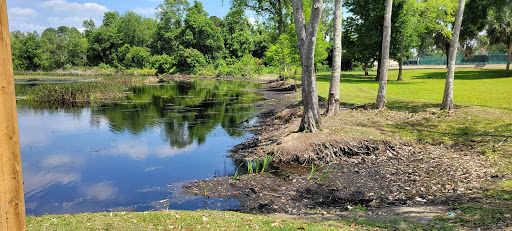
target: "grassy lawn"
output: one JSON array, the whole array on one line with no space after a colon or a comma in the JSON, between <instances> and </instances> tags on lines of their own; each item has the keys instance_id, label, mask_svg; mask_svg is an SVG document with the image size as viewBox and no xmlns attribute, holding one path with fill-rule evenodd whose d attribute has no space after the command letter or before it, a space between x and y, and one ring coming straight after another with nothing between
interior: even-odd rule
<instances>
[{"instance_id":1,"label":"grassy lawn","mask_svg":"<svg viewBox=\"0 0 512 231\"><path fill-rule=\"evenodd\" d=\"M84 230L121 230L125 231L134 230L172 230L176 229L193 230L455 230L458 226L443 221L427 224L413 223L400 220L393 220L383 223L375 222L363 219L347 219L339 220L334 218L330 221L326 218L322 217L318 217L308 220L295 217L275 215L271 216L244 214L235 212L202 210L194 211L170 211L135 213L93 213L66 215L48 215L36 217L27 217L27 230L49 230L53 231L64 230L71 230L75 231Z\"/></svg>"},{"instance_id":2,"label":"grassy lawn","mask_svg":"<svg viewBox=\"0 0 512 231\"><path fill-rule=\"evenodd\" d=\"M455 74L454 91L454 103L461 105L473 105L512 110L512 78L504 78L505 73L504 70L489 69L457 69ZM395 81L398 74L398 70L390 70L388 75L387 98L387 106L392 108L394 101L414 101L427 103L440 104L442 100L446 75L446 69L420 69L416 70L403 70L404 83ZM377 94L378 84L374 79L376 72L370 72L370 77L365 77L363 72L342 72L341 83L340 102L350 104L360 104L375 103ZM318 88L320 96L327 98L328 93L330 73L318 73Z\"/></svg>"}]
</instances>

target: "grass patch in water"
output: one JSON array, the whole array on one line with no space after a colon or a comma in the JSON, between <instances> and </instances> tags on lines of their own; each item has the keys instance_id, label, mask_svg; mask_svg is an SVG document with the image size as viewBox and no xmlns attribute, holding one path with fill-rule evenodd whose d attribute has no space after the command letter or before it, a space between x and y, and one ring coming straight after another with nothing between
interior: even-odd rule
<instances>
[{"instance_id":1,"label":"grass patch in water","mask_svg":"<svg viewBox=\"0 0 512 231\"><path fill-rule=\"evenodd\" d=\"M23 94L28 101L43 102L47 102L59 104L67 104L81 102L88 102L106 100L118 99L125 95L124 91L129 87L144 83L143 82L143 78L137 77L110 77L102 79L102 81L61 84L42 84L28 89Z\"/></svg>"}]
</instances>

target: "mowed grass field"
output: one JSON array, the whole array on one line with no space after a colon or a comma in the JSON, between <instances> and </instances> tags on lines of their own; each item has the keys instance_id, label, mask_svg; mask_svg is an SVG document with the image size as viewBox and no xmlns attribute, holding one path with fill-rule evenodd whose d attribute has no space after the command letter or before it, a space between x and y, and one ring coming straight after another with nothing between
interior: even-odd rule
<instances>
[{"instance_id":1,"label":"mowed grass field","mask_svg":"<svg viewBox=\"0 0 512 231\"><path fill-rule=\"evenodd\" d=\"M512 110L512 78L505 78L505 70L491 69L456 69L454 87L454 103L458 105L472 105ZM387 98L387 106L390 107L396 106L397 102L414 101L425 103L440 104L442 101L446 76L446 69L416 69L416 70L403 70L403 82L397 82L398 70L390 70L388 75ZM340 103L352 105L362 104L375 103L378 87L378 82L373 80L377 72L370 72L370 76L364 76L364 72L342 72L341 78ZM317 76L319 96L327 98L328 96L330 73L318 73Z\"/></svg>"}]
</instances>

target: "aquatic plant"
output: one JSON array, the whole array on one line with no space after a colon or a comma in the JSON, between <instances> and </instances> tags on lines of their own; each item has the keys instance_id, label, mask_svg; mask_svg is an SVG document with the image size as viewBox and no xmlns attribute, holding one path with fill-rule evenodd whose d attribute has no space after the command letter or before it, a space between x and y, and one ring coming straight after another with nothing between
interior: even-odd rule
<instances>
[{"instance_id":1,"label":"aquatic plant","mask_svg":"<svg viewBox=\"0 0 512 231\"><path fill-rule=\"evenodd\" d=\"M265 169L268 165L272 159L272 156L270 155L265 154L263 162L263 166L261 170L261 173L264 173Z\"/></svg>"},{"instance_id":2,"label":"aquatic plant","mask_svg":"<svg viewBox=\"0 0 512 231\"><path fill-rule=\"evenodd\" d=\"M253 174L254 173L253 162L252 160L247 160L247 164L248 172L249 174Z\"/></svg>"},{"instance_id":3,"label":"aquatic plant","mask_svg":"<svg viewBox=\"0 0 512 231\"><path fill-rule=\"evenodd\" d=\"M314 174L315 173L316 173L318 166L315 167L314 163L312 163L311 168L312 166L311 171L307 179L308 181Z\"/></svg>"},{"instance_id":4,"label":"aquatic plant","mask_svg":"<svg viewBox=\"0 0 512 231\"><path fill-rule=\"evenodd\" d=\"M42 102L48 102L58 104L80 103L87 102L118 99L125 95L126 88L143 83L143 79L139 77L106 77L101 81L72 83L64 84L42 84L25 90L24 94L29 101Z\"/></svg>"},{"instance_id":5,"label":"aquatic plant","mask_svg":"<svg viewBox=\"0 0 512 231\"><path fill-rule=\"evenodd\" d=\"M329 169L331 165L329 164L324 170L322 173L322 175L314 182L317 182L321 180L327 176Z\"/></svg>"}]
</instances>

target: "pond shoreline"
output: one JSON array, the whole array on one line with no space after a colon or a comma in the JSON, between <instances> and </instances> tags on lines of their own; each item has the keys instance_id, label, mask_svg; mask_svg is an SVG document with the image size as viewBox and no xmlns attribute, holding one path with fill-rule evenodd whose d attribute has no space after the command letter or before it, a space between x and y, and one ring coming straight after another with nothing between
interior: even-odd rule
<instances>
[{"instance_id":1,"label":"pond shoreline","mask_svg":"<svg viewBox=\"0 0 512 231\"><path fill-rule=\"evenodd\" d=\"M304 216L323 215L346 216L346 212L355 206L362 206L369 211L361 217L374 219L390 208L400 208L404 206L411 209L429 207L429 212L418 209L418 213L432 213L419 221L428 222L438 215L446 214L458 206L483 200L482 194L494 188L496 183L511 178L507 174L499 171L497 165L490 159L479 155L473 148L462 145L428 145L401 138L397 134L389 138L377 138L355 132L334 132L339 122L346 119L345 115L323 118L324 131L314 134L296 133L301 114L299 102L300 94L290 89L290 84L269 81L265 87L255 91L261 92L267 100L255 103L262 109L259 115L259 125L248 128L255 136L231 149L230 158L241 159L259 158L267 154L273 155L274 173L248 174L236 177L224 177L192 182L183 187L187 194L207 196L238 199L241 205L237 211L255 214L280 213ZM368 110L371 106L343 108L342 114L367 120L371 120L376 111ZM311 164L316 165L318 169L310 177ZM408 219L406 214L398 214L399 219ZM385 113L401 115L404 113L385 111Z\"/></svg>"}]
</instances>

